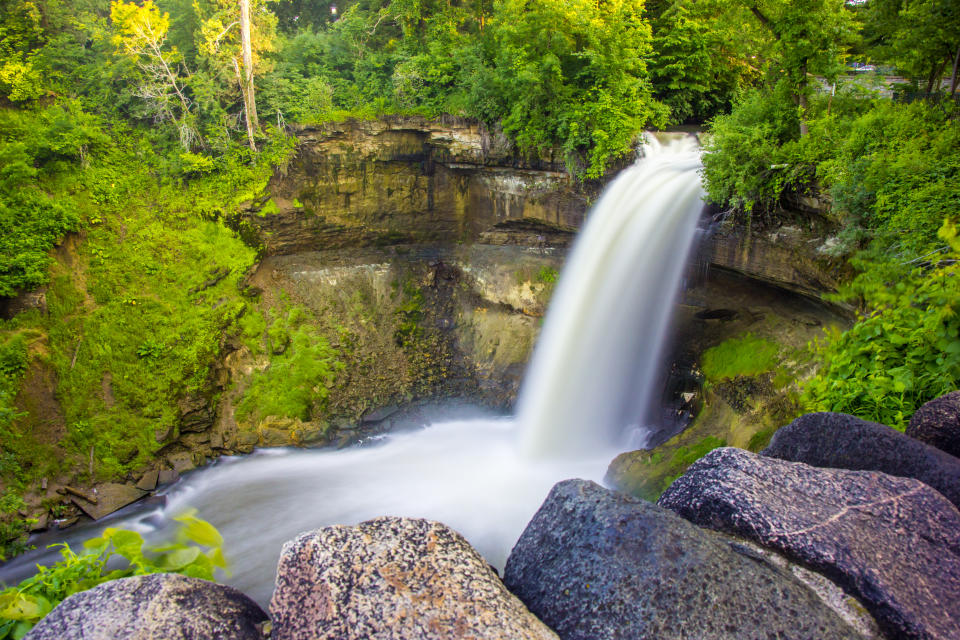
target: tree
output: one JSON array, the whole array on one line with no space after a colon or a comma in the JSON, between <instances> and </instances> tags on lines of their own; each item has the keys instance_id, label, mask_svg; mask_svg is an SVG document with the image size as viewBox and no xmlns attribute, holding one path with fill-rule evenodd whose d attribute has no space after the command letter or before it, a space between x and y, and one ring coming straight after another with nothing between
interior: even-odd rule
<instances>
[{"instance_id":1,"label":"tree","mask_svg":"<svg viewBox=\"0 0 960 640\"><path fill-rule=\"evenodd\" d=\"M200 51L217 77L224 78L232 73L244 104L244 112L248 141L251 149L256 150L254 135L259 126L256 109L254 77L265 71L261 63L263 54L272 51L276 24L276 17L264 8L265 0L214 0L204 5L194 4L201 13L210 12L201 22L200 37Z\"/></svg>"},{"instance_id":2,"label":"tree","mask_svg":"<svg viewBox=\"0 0 960 640\"><path fill-rule=\"evenodd\" d=\"M763 72L758 65L758 57L768 36L763 28L754 24L746 10L738 4L714 0L675 0L651 5L654 56L650 62L650 74L656 97L670 107L674 122L703 121L729 107L738 91L759 78Z\"/></svg>"},{"instance_id":3,"label":"tree","mask_svg":"<svg viewBox=\"0 0 960 640\"><path fill-rule=\"evenodd\" d=\"M664 123L667 110L653 99L646 63L651 54L651 27L642 19L643 0L505 0L498 8L491 22L493 61L488 87L498 100L504 131L514 136L522 150L529 152L544 151L557 145L564 150L568 165L581 175L598 178L611 160L629 152L639 131L649 123Z\"/></svg>"},{"instance_id":4,"label":"tree","mask_svg":"<svg viewBox=\"0 0 960 640\"><path fill-rule=\"evenodd\" d=\"M745 5L759 23L769 32L773 39L773 45L771 53L776 71L786 76L793 88L793 98L799 109L801 137L807 133L807 127L805 114L810 90L809 79L811 75L818 75L831 82L842 70L842 56L854 37L852 14L846 9L844 0L747 0Z\"/></svg>"},{"instance_id":5,"label":"tree","mask_svg":"<svg viewBox=\"0 0 960 640\"><path fill-rule=\"evenodd\" d=\"M36 52L45 38L41 24L42 14L34 2L13 2L9 0L3 0L0 4L0 95L15 103L38 98L43 92L43 82L42 75L35 65Z\"/></svg>"},{"instance_id":6,"label":"tree","mask_svg":"<svg viewBox=\"0 0 960 640\"><path fill-rule=\"evenodd\" d=\"M256 108L253 77L253 63L251 45L250 0L240 0L240 16L242 51L244 75L241 82L241 89L244 97L246 121L247 125L248 139L251 150L256 151L253 131L259 127Z\"/></svg>"},{"instance_id":7,"label":"tree","mask_svg":"<svg viewBox=\"0 0 960 640\"><path fill-rule=\"evenodd\" d=\"M938 87L945 70L952 66L950 94L955 93L957 86L957 68L960 57L960 8L954 0L873 0L867 5L865 13L865 35L872 52L878 58L893 63L900 72L918 82L924 82L928 94Z\"/></svg>"},{"instance_id":8,"label":"tree","mask_svg":"<svg viewBox=\"0 0 960 640\"><path fill-rule=\"evenodd\" d=\"M172 120L177 123L181 143L187 151L197 142L203 141L196 127L191 102L187 95L183 76L189 74L176 47L166 47L166 40L170 22L169 14L160 12L151 0L147 0L141 5L115 0L111 5L111 19L114 29L113 43L118 54L133 59L143 74L142 82L134 92L145 99L152 108L158 120Z\"/></svg>"}]
</instances>

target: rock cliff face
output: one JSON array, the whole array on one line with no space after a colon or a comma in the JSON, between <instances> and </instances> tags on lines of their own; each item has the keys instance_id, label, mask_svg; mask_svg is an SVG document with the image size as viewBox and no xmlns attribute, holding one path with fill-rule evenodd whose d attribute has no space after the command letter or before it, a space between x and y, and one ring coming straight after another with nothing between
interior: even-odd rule
<instances>
[{"instance_id":1,"label":"rock cliff face","mask_svg":"<svg viewBox=\"0 0 960 640\"><path fill-rule=\"evenodd\" d=\"M476 123L459 120L435 121L417 117L399 117L368 121L350 121L300 129L297 155L285 169L277 172L269 187L269 198L252 205L244 219L258 231L268 254L288 254L306 250L416 242L474 242L484 232L511 221L528 220L542 224L545 229L573 230L581 225L589 199L597 189L575 184L557 159L550 157L524 160L514 156L508 142Z\"/></svg>"},{"instance_id":2,"label":"rock cliff face","mask_svg":"<svg viewBox=\"0 0 960 640\"><path fill-rule=\"evenodd\" d=\"M278 169L265 194L247 208L240 221L262 244L268 256L334 248L378 246L411 243L482 243L566 246L607 182L617 175L617 166L600 181L579 183L568 174L561 158L548 154L534 159L519 157L507 139L472 121L453 118L431 120L421 117L388 117L376 120L330 123L298 130L298 151L289 165ZM701 250L701 261L814 297L835 287L840 277L837 263L822 251L829 245L826 232L803 230L798 226L784 226L770 233L746 233L741 227L728 228L709 235Z\"/></svg>"}]
</instances>

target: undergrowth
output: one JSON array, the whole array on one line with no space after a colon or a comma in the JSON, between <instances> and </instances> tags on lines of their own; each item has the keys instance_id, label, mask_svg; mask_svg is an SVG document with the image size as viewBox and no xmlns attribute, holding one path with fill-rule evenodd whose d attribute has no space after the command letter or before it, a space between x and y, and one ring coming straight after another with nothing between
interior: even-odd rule
<instances>
[{"instance_id":1,"label":"undergrowth","mask_svg":"<svg viewBox=\"0 0 960 640\"><path fill-rule=\"evenodd\" d=\"M67 210L77 224L72 227L53 225L48 245L40 246L42 257L16 273L0 268L0 288L46 284L46 312L28 311L0 324L0 475L5 492L0 508L0 554L18 551L25 525L16 511L23 496L44 478L53 479L65 474L80 483L116 479L143 467L162 445L157 435L176 431L178 399L189 393L204 393L224 335L249 304L239 289L258 255L223 222L243 203L261 195L276 165L283 165L292 149L291 140L275 133L257 156L239 146L216 158L183 158L179 151L168 151L142 132L113 121L110 127L90 116L61 111L57 126L78 139L73 147L63 142L53 151L34 139L49 139L45 123L51 116L45 110L0 112L0 133L10 154L10 136L21 137L24 157L39 168L18 178L26 193L57 193L57 207L37 213L54 217ZM48 388L19 389L26 370L34 370ZM80 228L56 252L53 264L46 250L69 228ZM55 395L57 408L40 417L36 407Z\"/></svg>"}]
</instances>

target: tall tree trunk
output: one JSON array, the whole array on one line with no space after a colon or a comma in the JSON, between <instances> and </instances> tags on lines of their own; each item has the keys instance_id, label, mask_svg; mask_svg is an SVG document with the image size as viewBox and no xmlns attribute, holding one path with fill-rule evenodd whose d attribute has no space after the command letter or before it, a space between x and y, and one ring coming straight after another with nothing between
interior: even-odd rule
<instances>
[{"instance_id":1,"label":"tall tree trunk","mask_svg":"<svg viewBox=\"0 0 960 640\"><path fill-rule=\"evenodd\" d=\"M950 95L955 97L958 81L958 66L960 66L960 44L958 44L957 50L954 59L950 87Z\"/></svg>"},{"instance_id":2,"label":"tall tree trunk","mask_svg":"<svg viewBox=\"0 0 960 640\"><path fill-rule=\"evenodd\" d=\"M249 143L252 150L256 151L254 139L254 133L258 126L258 121L255 100L253 76L253 68L250 26L250 0L240 0L242 49L243 63L242 90L245 106L246 123Z\"/></svg>"}]
</instances>

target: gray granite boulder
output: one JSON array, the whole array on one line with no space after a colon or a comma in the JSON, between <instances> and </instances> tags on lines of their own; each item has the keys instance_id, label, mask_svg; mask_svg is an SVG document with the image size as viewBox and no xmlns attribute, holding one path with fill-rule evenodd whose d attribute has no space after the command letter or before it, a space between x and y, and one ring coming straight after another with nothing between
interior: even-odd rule
<instances>
[{"instance_id":1,"label":"gray granite boulder","mask_svg":"<svg viewBox=\"0 0 960 640\"><path fill-rule=\"evenodd\" d=\"M114 580L68 597L39 622L25 637L29 640L262 640L259 624L268 617L251 599L231 587L175 574L153 574Z\"/></svg>"},{"instance_id":2,"label":"gray granite boulder","mask_svg":"<svg viewBox=\"0 0 960 640\"><path fill-rule=\"evenodd\" d=\"M907 435L931 445L956 457L960 457L960 391L954 391L928 402L923 405L914 413L906 430Z\"/></svg>"},{"instance_id":3,"label":"gray granite boulder","mask_svg":"<svg viewBox=\"0 0 960 640\"><path fill-rule=\"evenodd\" d=\"M781 553L833 579L858 598L876 618L885 634L894 638L916 638L946 640L960 638L960 512L938 492L916 480L872 472L823 469L762 456L738 449L720 448L700 459L661 496L659 504L702 526L742 536Z\"/></svg>"},{"instance_id":4,"label":"gray granite boulder","mask_svg":"<svg viewBox=\"0 0 960 640\"><path fill-rule=\"evenodd\" d=\"M723 537L700 528L651 503L620 494L585 480L569 480L556 484L509 554L503 582L564 640L592 640L654 638L665 640L696 639L836 639L860 637L807 588L786 572L735 552Z\"/></svg>"},{"instance_id":5,"label":"gray granite boulder","mask_svg":"<svg viewBox=\"0 0 960 640\"><path fill-rule=\"evenodd\" d=\"M505 587L489 564L459 534L440 523L417 519L383 517L354 526L333 526L303 534L283 546L270 611L273 622L272 640L371 639L425 639L442 638L491 639L495 638L553 640L557 637L537 619Z\"/></svg>"},{"instance_id":6,"label":"gray granite boulder","mask_svg":"<svg viewBox=\"0 0 960 640\"><path fill-rule=\"evenodd\" d=\"M873 470L900 477L915 478L939 491L955 505L960 507L960 459L881 424L865 421L850 415L837 413L812 413L801 416L775 433L768 447L760 453L767 456L822 467L855 470Z\"/></svg>"}]
</instances>

